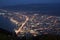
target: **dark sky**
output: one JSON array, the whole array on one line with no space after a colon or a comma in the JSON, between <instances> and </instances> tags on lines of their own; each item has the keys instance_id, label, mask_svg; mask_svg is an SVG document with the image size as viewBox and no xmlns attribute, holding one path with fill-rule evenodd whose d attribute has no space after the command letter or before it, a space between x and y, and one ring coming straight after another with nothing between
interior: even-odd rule
<instances>
[{"instance_id":1,"label":"dark sky","mask_svg":"<svg viewBox=\"0 0 60 40\"><path fill-rule=\"evenodd\" d=\"M12 5L23 4L29 4L36 3L34 4L39 3L60 3L60 0L0 0L0 6L5 6Z\"/></svg>"}]
</instances>

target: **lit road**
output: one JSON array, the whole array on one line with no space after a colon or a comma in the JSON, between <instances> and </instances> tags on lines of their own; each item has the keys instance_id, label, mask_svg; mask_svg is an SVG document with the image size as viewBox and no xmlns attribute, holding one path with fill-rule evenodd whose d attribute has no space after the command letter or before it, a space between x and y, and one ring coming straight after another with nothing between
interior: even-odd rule
<instances>
[{"instance_id":1,"label":"lit road","mask_svg":"<svg viewBox=\"0 0 60 40\"><path fill-rule=\"evenodd\" d=\"M10 22L11 21L17 25L19 22L15 20L12 18L10 18Z\"/></svg>"},{"instance_id":2,"label":"lit road","mask_svg":"<svg viewBox=\"0 0 60 40\"><path fill-rule=\"evenodd\" d=\"M29 17L24 15L22 15L26 18L25 22L22 23L21 28L20 26L18 30L15 30L16 34L20 33L22 30L22 29L29 19Z\"/></svg>"}]
</instances>

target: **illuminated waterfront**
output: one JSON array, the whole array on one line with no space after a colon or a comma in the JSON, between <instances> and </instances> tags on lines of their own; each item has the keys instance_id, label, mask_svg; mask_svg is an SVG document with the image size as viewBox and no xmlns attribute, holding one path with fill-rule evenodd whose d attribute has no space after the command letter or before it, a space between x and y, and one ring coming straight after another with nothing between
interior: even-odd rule
<instances>
[{"instance_id":1,"label":"illuminated waterfront","mask_svg":"<svg viewBox=\"0 0 60 40\"><path fill-rule=\"evenodd\" d=\"M46 15L39 14L37 11L37 13L33 12L19 12L21 11L17 12L11 12L4 10L2 10L6 13L1 12L3 13L0 13L0 16L2 16L6 18L6 17L10 19L10 21L16 25L17 25L14 29L14 30L18 36L22 36L21 35L23 36L28 33L29 33L34 36L40 35L43 34L59 34L60 36L60 16L56 16ZM26 14L28 13L34 13L32 14Z\"/></svg>"}]
</instances>

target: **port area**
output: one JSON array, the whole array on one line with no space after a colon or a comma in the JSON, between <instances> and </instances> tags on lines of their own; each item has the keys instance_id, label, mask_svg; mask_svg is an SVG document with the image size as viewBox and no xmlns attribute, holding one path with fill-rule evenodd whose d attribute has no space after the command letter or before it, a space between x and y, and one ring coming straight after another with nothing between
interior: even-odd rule
<instances>
[{"instance_id":1,"label":"port area","mask_svg":"<svg viewBox=\"0 0 60 40\"><path fill-rule=\"evenodd\" d=\"M28 37L32 35L33 36L35 36L45 34L53 34L60 35L60 16L56 16L46 15L39 14L38 12L21 12L20 11L18 12L5 11L4 9L4 12L0 12L0 16L2 16L6 18L7 16L8 20L9 18L11 22L17 26L14 28L14 30L15 32L18 37L23 36L24 36ZM30 15L30 13L31 13L31 14Z\"/></svg>"}]
</instances>

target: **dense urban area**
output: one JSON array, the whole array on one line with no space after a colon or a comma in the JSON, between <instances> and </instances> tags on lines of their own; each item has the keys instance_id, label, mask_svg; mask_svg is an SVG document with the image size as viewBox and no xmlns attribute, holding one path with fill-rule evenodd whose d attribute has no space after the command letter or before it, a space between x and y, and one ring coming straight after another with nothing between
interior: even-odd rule
<instances>
[{"instance_id":1,"label":"dense urban area","mask_svg":"<svg viewBox=\"0 0 60 40\"><path fill-rule=\"evenodd\" d=\"M33 36L36 37L37 35L46 35L46 34L52 34L52 35L60 35L60 16L47 15L46 14L44 15L44 14L40 14L40 12L37 11L6 11L6 10L2 10L2 9L0 9L0 16L3 16L4 18L8 18L11 21L12 24L16 25L13 30L15 32L18 37L25 37L26 36L27 40L31 36L31 37ZM9 38L13 39L8 34ZM50 35L53 38L53 36ZM0 35L1 37L2 35ZM14 40L16 40L16 38ZM4 38L5 38L5 35ZM1 33L0 34L1 34ZM31 39L31 38L30 39ZM43 39L43 38L42 38ZM54 38L55 39L55 38ZM56 39L57 40L57 39Z\"/></svg>"},{"instance_id":2,"label":"dense urban area","mask_svg":"<svg viewBox=\"0 0 60 40\"><path fill-rule=\"evenodd\" d=\"M14 29L14 30L18 36L22 36L31 34L31 35L35 36L45 34L53 34L60 35L60 17L58 16L53 16L47 15L43 15L38 12L34 11L36 12L33 11L32 13L32 11L28 12L24 11L22 12L18 11L20 12L14 12L3 10L4 12L1 11L0 14L0 16L7 17L9 19L10 19L11 22L17 25L16 26Z\"/></svg>"}]
</instances>

